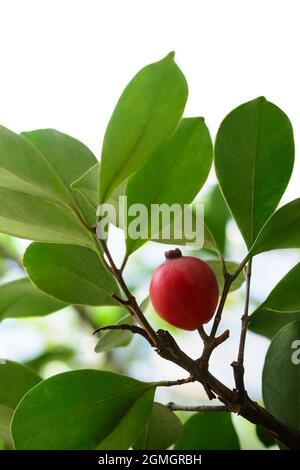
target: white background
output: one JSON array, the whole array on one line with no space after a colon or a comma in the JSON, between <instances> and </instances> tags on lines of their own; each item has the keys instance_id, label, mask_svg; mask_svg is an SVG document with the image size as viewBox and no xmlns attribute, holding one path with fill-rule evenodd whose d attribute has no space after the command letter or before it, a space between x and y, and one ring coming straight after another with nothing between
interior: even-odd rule
<instances>
[{"instance_id":1,"label":"white background","mask_svg":"<svg viewBox=\"0 0 300 470\"><path fill-rule=\"evenodd\" d=\"M189 86L189 98L185 115L203 115L214 137L222 119L230 110L245 101L264 95L283 109L289 115L294 127L297 152L300 130L300 84L299 51L300 47L299 0L150 0L0 0L0 123L17 132L38 128L53 127L70 134L85 142L100 158L101 144L106 125L117 99L125 85L138 70L146 64L160 59L172 50L176 50L176 60L186 76ZM262 300L284 273L300 259L298 254L286 252L281 255L273 253L260 256L255 265L256 279L253 284L253 293ZM0 336L6 345L9 357L22 358L39 339L26 338L26 327L20 327L11 320L1 326ZM258 394L262 364L268 342L250 334L247 345L247 380L251 390ZM147 365L139 361L133 373L138 377L178 375L169 364L152 356ZM236 345L238 332L233 330L232 343L228 342L213 365L227 380L232 374L229 366L224 370L224 360L229 364ZM300 157L283 202L299 197ZM39 322L49 321L55 337L64 334L58 325L59 316L54 315ZM185 345L198 352L198 337L192 343L188 337ZM143 253L156 265L158 259L146 249ZM236 311L236 316L231 321L235 323L240 313ZM92 347L89 342L83 349Z\"/></svg>"}]
</instances>

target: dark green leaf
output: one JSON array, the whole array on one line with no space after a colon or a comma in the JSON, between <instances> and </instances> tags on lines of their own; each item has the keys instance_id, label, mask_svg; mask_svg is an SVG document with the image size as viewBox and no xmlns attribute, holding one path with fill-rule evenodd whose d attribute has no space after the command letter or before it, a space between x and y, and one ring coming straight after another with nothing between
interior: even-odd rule
<instances>
[{"instance_id":1,"label":"dark green leaf","mask_svg":"<svg viewBox=\"0 0 300 470\"><path fill-rule=\"evenodd\" d=\"M105 449L127 449L135 440L138 434L147 421L151 411L154 389L153 385L137 381L133 379L113 373L94 370L79 370L81 371L68 372L54 376L46 380L29 392L19 405L15 413L12 425L12 433L17 449L41 449L45 450L60 449L90 449L101 448L105 443Z\"/></svg>"},{"instance_id":2,"label":"dark green leaf","mask_svg":"<svg viewBox=\"0 0 300 470\"><path fill-rule=\"evenodd\" d=\"M205 219L205 223L213 235L216 242L221 253L225 252L226 233L226 229L227 223L231 217L231 215L220 190L219 185L214 185L212 189L206 197L204 201Z\"/></svg>"},{"instance_id":3,"label":"dark green leaf","mask_svg":"<svg viewBox=\"0 0 300 470\"><path fill-rule=\"evenodd\" d=\"M42 380L42 379L33 371L28 367L12 361L5 360L1 360L0 365L0 436L11 448L10 424L13 413L19 402L28 391L29 390Z\"/></svg>"},{"instance_id":4,"label":"dark green leaf","mask_svg":"<svg viewBox=\"0 0 300 470\"><path fill-rule=\"evenodd\" d=\"M296 248L300 248L300 199L296 199L280 208L272 215L259 234L251 251L252 255L275 249Z\"/></svg>"},{"instance_id":5,"label":"dark green leaf","mask_svg":"<svg viewBox=\"0 0 300 470\"><path fill-rule=\"evenodd\" d=\"M128 208L135 204L143 204L147 209L146 219L141 221L141 225L147 227L148 239L150 239L153 228L151 221L155 218L152 213L152 205L167 204L171 206L176 203L182 205L191 203L203 185L207 178L211 166L213 153L211 139L203 118L187 118L182 120L177 130L171 138L145 166L130 179L126 191ZM130 254L148 240L144 239L133 240L128 237L126 241L127 253ZM172 219L167 222L168 226L172 223ZM133 219L129 217L128 224ZM162 224L160 229L165 228Z\"/></svg>"},{"instance_id":6,"label":"dark green leaf","mask_svg":"<svg viewBox=\"0 0 300 470\"><path fill-rule=\"evenodd\" d=\"M132 447L135 449L148 450L160 450L169 448L180 436L183 427L181 422L174 412L165 406L159 403L154 403L153 406L150 418L144 429Z\"/></svg>"},{"instance_id":7,"label":"dark green leaf","mask_svg":"<svg viewBox=\"0 0 300 470\"><path fill-rule=\"evenodd\" d=\"M131 342L133 335L130 331L122 330L105 330L98 333L99 340L94 350L98 353L102 352L109 351L115 348L127 346ZM115 325L122 324L126 324L131 325L135 323L133 316L131 314L127 314L127 315L121 318Z\"/></svg>"},{"instance_id":8,"label":"dark green leaf","mask_svg":"<svg viewBox=\"0 0 300 470\"><path fill-rule=\"evenodd\" d=\"M259 439L266 447L269 447L277 444L274 438L268 430L262 426L258 425L256 427L256 433Z\"/></svg>"},{"instance_id":9,"label":"dark green leaf","mask_svg":"<svg viewBox=\"0 0 300 470\"><path fill-rule=\"evenodd\" d=\"M240 106L231 112L224 120L221 125L216 139L215 160L216 171L221 188L227 202L235 218L249 249L250 248L262 227L276 208L287 185L293 168L294 154L293 132L289 119L278 107L261 97Z\"/></svg>"},{"instance_id":10,"label":"dark green leaf","mask_svg":"<svg viewBox=\"0 0 300 470\"><path fill-rule=\"evenodd\" d=\"M104 139L101 162L100 181L100 202L105 202L111 193L124 181L144 164L148 159L152 157L169 138L177 126L183 112L188 93L186 81L182 73L174 61L174 53L170 53L163 60L147 66L137 73L125 89L118 102L108 125Z\"/></svg>"},{"instance_id":11,"label":"dark green leaf","mask_svg":"<svg viewBox=\"0 0 300 470\"><path fill-rule=\"evenodd\" d=\"M224 412L212 412L206 413L204 412L195 414L186 421L183 428L183 433L175 445L175 448L179 450L239 450L240 448L238 437L231 420L230 413Z\"/></svg>"},{"instance_id":12,"label":"dark green leaf","mask_svg":"<svg viewBox=\"0 0 300 470\"><path fill-rule=\"evenodd\" d=\"M298 321L289 324L280 330L273 340L268 350L265 361L263 372L263 398L266 409L284 424L300 430L300 403L299 399L300 393L300 322Z\"/></svg>"},{"instance_id":13,"label":"dark green leaf","mask_svg":"<svg viewBox=\"0 0 300 470\"><path fill-rule=\"evenodd\" d=\"M42 292L32 285L32 283L27 279L20 279L0 286L0 319L11 318L15 317L16 318L32 316L43 316L64 308L67 306L66 304Z\"/></svg>"},{"instance_id":14,"label":"dark green leaf","mask_svg":"<svg viewBox=\"0 0 300 470\"><path fill-rule=\"evenodd\" d=\"M40 289L50 295L63 301L71 304L92 305L114 305L115 301L111 298L111 292L120 293L115 281L111 274L105 268L99 255L95 252L86 248L73 245L64 245L33 243L27 249L25 253L23 262L26 270L33 283Z\"/></svg>"},{"instance_id":15,"label":"dark green leaf","mask_svg":"<svg viewBox=\"0 0 300 470\"><path fill-rule=\"evenodd\" d=\"M223 288L224 284L224 278L221 264L219 260L205 260L206 263L211 267L214 272L216 276L219 288L219 292L221 292ZM243 273L241 272L231 285L230 290L230 291L234 291L240 288L243 283L245 279ZM224 262L226 263L227 271L231 274L233 274L236 270L238 268L239 264L234 262L228 261Z\"/></svg>"},{"instance_id":16,"label":"dark green leaf","mask_svg":"<svg viewBox=\"0 0 300 470\"><path fill-rule=\"evenodd\" d=\"M252 314L249 329L255 333L265 336L271 339L278 333L281 328L290 323L297 320L300 320L300 312L290 313L284 313L268 310L264 310L262 307Z\"/></svg>"}]
</instances>

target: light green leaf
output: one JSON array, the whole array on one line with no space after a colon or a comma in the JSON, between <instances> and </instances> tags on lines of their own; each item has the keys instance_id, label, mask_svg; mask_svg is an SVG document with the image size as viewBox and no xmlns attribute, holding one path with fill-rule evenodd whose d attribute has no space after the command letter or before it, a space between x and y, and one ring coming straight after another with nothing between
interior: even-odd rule
<instances>
[{"instance_id":1,"label":"light green leaf","mask_svg":"<svg viewBox=\"0 0 300 470\"><path fill-rule=\"evenodd\" d=\"M105 268L97 253L86 248L73 245L64 245L33 243L26 250L23 261L24 266L32 282L40 289L50 295L63 301L71 304L92 305L115 305L116 303L111 296L112 292L119 293L119 290L115 281L111 274Z\"/></svg>"},{"instance_id":2,"label":"light green leaf","mask_svg":"<svg viewBox=\"0 0 300 470\"><path fill-rule=\"evenodd\" d=\"M221 264L219 260L205 260L206 263L211 267L214 272L216 276L219 288L219 292L223 292L222 291L224 284L224 278ZM230 290L230 291L234 291L240 288L243 283L245 279L243 273L241 272L231 285ZM239 263L229 261L225 261L228 273L232 274L235 272L239 265Z\"/></svg>"},{"instance_id":3,"label":"light green leaf","mask_svg":"<svg viewBox=\"0 0 300 470\"><path fill-rule=\"evenodd\" d=\"M106 330L98 332L99 340L94 350L98 353L112 350L112 349L120 347L125 347L131 342L133 335L130 331L122 330ZM115 325L125 324L132 325L135 323L134 318L131 314L127 314L118 321Z\"/></svg>"},{"instance_id":4,"label":"light green leaf","mask_svg":"<svg viewBox=\"0 0 300 470\"><path fill-rule=\"evenodd\" d=\"M116 188L153 156L168 139L176 128L184 110L188 92L186 81L182 73L174 61L174 53L170 53L160 61L149 65L139 71L123 91L110 120L105 134L102 152L100 178L100 202L104 203L112 192Z\"/></svg>"},{"instance_id":5,"label":"light green leaf","mask_svg":"<svg viewBox=\"0 0 300 470\"><path fill-rule=\"evenodd\" d=\"M171 206L176 203L182 206L192 202L206 180L211 166L213 152L211 139L203 118L187 118L182 120L177 130L166 144L142 168L132 177L128 183L126 191L128 208L135 204L143 204L147 209L146 219L140 224L147 227L148 239L151 238L152 221L154 216L151 209L153 204L167 204ZM148 240L144 239L135 240L128 237L126 241L127 253L129 255ZM129 216L128 225L133 218ZM172 223L173 217L167 224ZM160 230L164 228L162 223Z\"/></svg>"},{"instance_id":6,"label":"light green leaf","mask_svg":"<svg viewBox=\"0 0 300 470\"><path fill-rule=\"evenodd\" d=\"M231 217L231 215L220 190L219 185L215 184L206 196L204 200L204 213L205 223L208 228L213 235L215 241L219 248L220 252L224 254L225 250L226 240L226 228L227 224Z\"/></svg>"},{"instance_id":7,"label":"light green leaf","mask_svg":"<svg viewBox=\"0 0 300 470\"><path fill-rule=\"evenodd\" d=\"M186 421L183 428L183 433L175 445L175 449L180 450L239 450L240 446L237 434L232 423L230 413L224 412L212 412L206 413L204 412L195 414Z\"/></svg>"},{"instance_id":8,"label":"light green leaf","mask_svg":"<svg viewBox=\"0 0 300 470\"><path fill-rule=\"evenodd\" d=\"M294 146L292 126L288 118L279 108L262 97L241 105L231 112L223 121L217 134L215 153L215 166L218 179L225 198L241 231L248 248L252 245L262 227L273 212L278 204L290 178L293 167L294 157Z\"/></svg>"},{"instance_id":9,"label":"light green leaf","mask_svg":"<svg viewBox=\"0 0 300 470\"><path fill-rule=\"evenodd\" d=\"M272 215L259 234L251 250L252 255L275 249L296 248L300 248L300 199L296 199L280 208Z\"/></svg>"},{"instance_id":10,"label":"light green leaf","mask_svg":"<svg viewBox=\"0 0 300 470\"><path fill-rule=\"evenodd\" d=\"M263 398L266 409L280 421L284 424L300 430L300 369L299 365L300 329L300 321L288 324L280 330L273 340L268 350L265 360L263 372Z\"/></svg>"},{"instance_id":11,"label":"light green leaf","mask_svg":"<svg viewBox=\"0 0 300 470\"><path fill-rule=\"evenodd\" d=\"M0 196L1 200L0 213L0 231L15 236L44 242L69 243L78 244L86 246L94 246L93 237L78 216L70 193L39 150L35 147L23 136L17 135L7 129L0 127Z\"/></svg>"},{"instance_id":12,"label":"light green leaf","mask_svg":"<svg viewBox=\"0 0 300 470\"><path fill-rule=\"evenodd\" d=\"M52 450L57 449L76 450L101 448L101 444L107 439L107 444L106 450L116 447L122 449L128 448L137 437L135 419L140 427L145 424L151 411L151 392L154 393L155 386L113 373L94 370L80 370L56 375L44 381L28 393L20 403L14 415L12 426L12 433L17 450L34 449Z\"/></svg>"},{"instance_id":13,"label":"light green leaf","mask_svg":"<svg viewBox=\"0 0 300 470\"><path fill-rule=\"evenodd\" d=\"M28 279L20 279L0 286L0 319L11 318L18 318L32 316L43 316L64 308L68 305L52 297L51 297L34 287Z\"/></svg>"},{"instance_id":14,"label":"light green leaf","mask_svg":"<svg viewBox=\"0 0 300 470\"><path fill-rule=\"evenodd\" d=\"M154 403L149 421L148 422L136 441L133 446L134 449L149 450L160 450L169 448L179 437L181 435L183 427L181 422L177 416L167 407L159 403Z\"/></svg>"},{"instance_id":15,"label":"light green leaf","mask_svg":"<svg viewBox=\"0 0 300 470\"><path fill-rule=\"evenodd\" d=\"M41 378L33 371L28 367L12 361L2 360L0 363L0 437L11 447L12 445L10 431L10 425L12 416L15 409L19 402L28 391L38 383L41 381Z\"/></svg>"}]
</instances>

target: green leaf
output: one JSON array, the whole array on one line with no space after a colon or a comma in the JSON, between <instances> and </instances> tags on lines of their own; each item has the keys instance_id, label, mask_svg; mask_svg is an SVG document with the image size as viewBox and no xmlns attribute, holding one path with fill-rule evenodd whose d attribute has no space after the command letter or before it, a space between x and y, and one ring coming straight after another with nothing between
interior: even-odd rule
<instances>
[{"instance_id":1,"label":"green leaf","mask_svg":"<svg viewBox=\"0 0 300 470\"><path fill-rule=\"evenodd\" d=\"M291 176L294 159L294 144L292 127L288 118L278 107L261 97L240 106L231 112L223 121L217 134L215 153L215 163L217 175L223 194L240 229L247 245L250 248L262 227L273 212L278 204Z\"/></svg>"},{"instance_id":2,"label":"green leaf","mask_svg":"<svg viewBox=\"0 0 300 470\"><path fill-rule=\"evenodd\" d=\"M43 155L62 182L70 193L72 199L75 198L77 205L85 217L86 206L80 198L77 198L71 190L70 185L79 178L97 163L97 159L89 149L82 143L76 139L70 136L53 129L41 129L22 133L22 135L32 143ZM90 218L86 217L87 221L90 222ZM95 212L94 217L95 220Z\"/></svg>"},{"instance_id":3,"label":"green leaf","mask_svg":"<svg viewBox=\"0 0 300 470\"><path fill-rule=\"evenodd\" d=\"M230 413L215 411L217 412L201 413L195 414L188 419L184 425L182 435L175 444L175 449L182 450L239 450L240 446L237 434L232 423Z\"/></svg>"},{"instance_id":4,"label":"green leaf","mask_svg":"<svg viewBox=\"0 0 300 470\"><path fill-rule=\"evenodd\" d=\"M175 445L175 449L182 450L239 450L240 448L238 437L231 420L230 413L224 412L205 412L195 414L188 419L184 425L183 432L181 436Z\"/></svg>"},{"instance_id":5,"label":"green leaf","mask_svg":"<svg viewBox=\"0 0 300 470\"><path fill-rule=\"evenodd\" d=\"M50 295L63 301L71 304L92 305L115 305L116 303L111 296L112 292L119 293L119 290L115 281L111 274L105 268L97 253L86 248L73 245L64 245L33 243L26 250L23 261L24 266L32 282L40 289Z\"/></svg>"},{"instance_id":6,"label":"green leaf","mask_svg":"<svg viewBox=\"0 0 300 470\"><path fill-rule=\"evenodd\" d=\"M1 200L0 213L0 231L15 236L45 242L68 243L90 246L94 246L94 240L92 235L87 229L78 216L74 207L74 202L69 192L61 180L38 149L31 144L24 136L17 135L7 129L0 127L0 196Z\"/></svg>"},{"instance_id":7,"label":"green leaf","mask_svg":"<svg viewBox=\"0 0 300 470\"><path fill-rule=\"evenodd\" d=\"M263 426L257 425L256 426L256 432L257 436L261 442L266 446L264 447L269 447L277 444L274 438L270 432L265 428Z\"/></svg>"},{"instance_id":8,"label":"green leaf","mask_svg":"<svg viewBox=\"0 0 300 470\"><path fill-rule=\"evenodd\" d=\"M300 333L300 321L289 324L279 331L273 340L268 350L265 360L262 383L263 387L263 398L266 409L284 424L300 430L300 403L299 399L300 393L300 369L299 365Z\"/></svg>"},{"instance_id":9,"label":"green leaf","mask_svg":"<svg viewBox=\"0 0 300 470\"><path fill-rule=\"evenodd\" d=\"M162 147L177 127L185 106L188 92L186 81L182 73L174 61L174 53L170 53L160 61L149 65L139 71L123 91L110 120L104 138L101 161L100 182L100 202L104 203L113 191L117 187L137 170Z\"/></svg>"},{"instance_id":10,"label":"green leaf","mask_svg":"<svg viewBox=\"0 0 300 470\"><path fill-rule=\"evenodd\" d=\"M219 185L215 184L211 190L205 198L204 202L205 218L205 223L213 235L215 241L221 253L225 253L226 233L226 229L227 223L230 219L231 215L220 190Z\"/></svg>"},{"instance_id":11,"label":"green leaf","mask_svg":"<svg viewBox=\"0 0 300 470\"><path fill-rule=\"evenodd\" d=\"M68 305L45 294L33 286L31 282L27 279L20 279L0 286L0 320L7 318L18 318L32 316L43 316L64 308Z\"/></svg>"},{"instance_id":12,"label":"green leaf","mask_svg":"<svg viewBox=\"0 0 300 470\"><path fill-rule=\"evenodd\" d=\"M98 332L99 339L94 351L98 353L102 352L109 351L115 348L128 346L127 345L131 342L133 335L130 331L122 330L106 330ZM134 318L131 314L127 314L120 319L115 325L124 324L132 325L135 323Z\"/></svg>"},{"instance_id":13,"label":"green leaf","mask_svg":"<svg viewBox=\"0 0 300 470\"><path fill-rule=\"evenodd\" d=\"M151 411L151 396L154 392L155 386L113 373L94 370L80 370L59 374L44 381L28 393L20 403L15 413L12 425L12 433L17 450L34 449L52 450L57 449L76 450L101 448L106 441L106 451L113 448L126 449L133 443L141 429L146 423ZM140 429L135 429L137 423Z\"/></svg>"},{"instance_id":14,"label":"green leaf","mask_svg":"<svg viewBox=\"0 0 300 470\"><path fill-rule=\"evenodd\" d=\"M181 422L174 412L173 412L167 407L159 403L154 403L153 406L151 415L148 422L136 441L133 446L134 449L149 450L160 450L169 448L180 436L183 427Z\"/></svg>"},{"instance_id":15,"label":"green leaf","mask_svg":"<svg viewBox=\"0 0 300 470\"><path fill-rule=\"evenodd\" d=\"M268 310L261 307L251 315L251 320L249 325L249 329L255 333L265 336L270 339L271 339L286 325L292 322L300 319L300 312L290 313L283 313L275 311Z\"/></svg>"},{"instance_id":16,"label":"green leaf","mask_svg":"<svg viewBox=\"0 0 300 470\"><path fill-rule=\"evenodd\" d=\"M214 272L216 276L220 292L222 291L224 284L224 278L221 264L219 260L205 260L206 263L211 267ZM240 288L243 283L245 279L243 273L241 272L231 285L230 290L230 291L234 291ZM240 264L235 262L229 261L225 261L228 273L232 274L235 272L239 265Z\"/></svg>"},{"instance_id":17,"label":"green leaf","mask_svg":"<svg viewBox=\"0 0 300 470\"><path fill-rule=\"evenodd\" d=\"M135 204L143 204L147 209L146 219L142 221L141 225L148 227L148 239L152 238L151 233L153 215L151 209L153 204L166 204L170 206L175 203L181 206L191 203L203 185L207 178L211 165L213 152L211 139L203 118L187 118L182 120L177 130L170 139L141 170L134 175L128 183L126 191L128 208ZM129 255L148 240L142 239L135 240L128 237L126 241L127 253ZM133 219L129 217L128 224ZM161 229L165 228L161 225Z\"/></svg>"},{"instance_id":18,"label":"green leaf","mask_svg":"<svg viewBox=\"0 0 300 470\"><path fill-rule=\"evenodd\" d=\"M296 199L280 208L272 215L259 234L251 250L251 254L253 255L275 249L296 248L300 248L300 199Z\"/></svg>"},{"instance_id":19,"label":"green leaf","mask_svg":"<svg viewBox=\"0 0 300 470\"><path fill-rule=\"evenodd\" d=\"M19 402L28 391L38 383L41 381L41 378L33 371L28 367L12 361L4 360L0 364L0 436L11 448L10 422L14 411Z\"/></svg>"}]
</instances>

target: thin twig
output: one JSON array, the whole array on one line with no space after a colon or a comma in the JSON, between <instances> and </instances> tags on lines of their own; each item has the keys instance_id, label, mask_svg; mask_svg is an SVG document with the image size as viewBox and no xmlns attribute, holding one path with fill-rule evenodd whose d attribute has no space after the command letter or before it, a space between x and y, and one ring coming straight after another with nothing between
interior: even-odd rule
<instances>
[{"instance_id":1,"label":"thin twig","mask_svg":"<svg viewBox=\"0 0 300 470\"><path fill-rule=\"evenodd\" d=\"M155 346L154 345L151 339L146 331L142 328L135 325L121 324L118 324L114 325L110 325L98 328L92 333L95 334L101 331L112 330L124 330L129 331L134 334L138 334L142 336L149 342L151 346Z\"/></svg>"},{"instance_id":2,"label":"thin twig","mask_svg":"<svg viewBox=\"0 0 300 470\"><path fill-rule=\"evenodd\" d=\"M157 383L157 386L171 387L174 386L181 385L193 382L194 382L197 380L193 377L188 377L188 378L173 380L175 381L162 381Z\"/></svg>"},{"instance_id":3,"label":"thin twig","mask_svg":"<svg viewBox=\"0 0 300 470\"><path fill-rule=\"evenodd\" d=\"M219 324L221 320L222 314L228 294L231 286L232 280L231 276L227 275L224 279L223 291L222 292L217 311L214 320L210 335L213 338L216 334Z\"/></svg>"},{"instance_id":4,"label":"thin twig","mask_svg":"<svg viewBox=\"0 0 300 470\"><path fill-rule=\"evenodd\" d=\"M244 378L244 358L246 338L249 319L249 311L250 291L251 275L252 263L252 259L250 259L247 266L246 271L246 290L244 312L241 318L241 330L239 346L238 355L237 360L231 364L233 368L236 386L236 390L241 398L245 391Z\"/></svg>"},{"instance_id":5,"label":"thin twig","mask_svg":"<svg viewBox=\"0 0 300 470\"><path fill-rule=\"evenodd\" d=\"M170 410L175 411L199 412L222 412L231 411L224 405L214 405L216 406L210 405L204 405L196 406L182 405L171 402L166 405Z\"/></svg>"}]
</instances>

